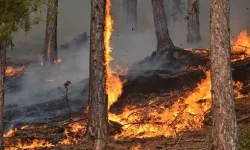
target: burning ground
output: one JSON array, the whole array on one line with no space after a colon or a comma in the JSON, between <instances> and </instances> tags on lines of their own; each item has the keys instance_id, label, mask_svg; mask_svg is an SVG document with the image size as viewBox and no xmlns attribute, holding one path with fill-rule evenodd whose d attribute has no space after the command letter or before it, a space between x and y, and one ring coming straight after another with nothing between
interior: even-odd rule
<instances>
[{"instance_id":1,"label":"burning ground","mask_svg":"<svg viewBox=\"0 0 250 150\"><path fill-rule=\"evenodd\" d=\"M109 66L113 59L110 55L111 50L110 41L112 30L112 20L110 14L110 4L107 2L105 29L105 56L107 68L107 78L106 82L108 95L109 121L110 126L109 131L111 135L109 149L143 149L147 148L156 149L209 149L210 145L209 137L211 122L210 116L211 98L210 92L211 88L209 66L209 50L185 49L176 48L163 50L158 53L152 53L152 55L126 69L118 66L114 69ZM62 57L62 62L50 68L39 67L39 64L34 64L14 66L9 66L6 71L7 77L7 99L16 94L20 90L28 90L21 84L23 80L28 80L31 75L43 74L38 76L39 82L30 83L32 85L40 83L40 89L28 89L35 93L26 97L34 101L31 105L25 104L19 107L8 102L5 107L6 121L5 127L14 127L5 133L5 137L6 149L61 149L59 148L91 149L92 142L87 140L82 140L86 129L87 113L86 105L88 90L88 83L87 79L79 81L75 80L73 83L64 81L60 83L62 89L58 89L58 83L51 87L48 84L60 81L61 71L57 74L50 70L52 68L61 70L65 64ZM249 80L249 69L250 63L249 56L249 36L243 31L237 38L232 40L232 61L234 85L236 99L238 121L242 127L249 122L249 109L250 105L248 93L250 89ZM37 72L35 74L24 74L28 72ZM61 90L61 94L57 93Z\"/></svg>"}]
</instances>

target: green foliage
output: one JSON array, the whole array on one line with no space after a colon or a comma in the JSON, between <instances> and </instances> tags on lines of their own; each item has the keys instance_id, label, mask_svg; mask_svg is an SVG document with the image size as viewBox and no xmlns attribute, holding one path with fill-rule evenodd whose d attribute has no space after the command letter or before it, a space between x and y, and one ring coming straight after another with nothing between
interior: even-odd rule
<instances>
[{"instance_id":1,"label":"green foliage","mask_svg":"<svg viewBox=\"0 0 250 150\"><path fill-rule=\"evenodd\" d=\"M29 17L32 12L37 12L44 1L45 0L0 0L0 42L3 41L10 41L12 38L12 33L17 31L20 29L27 31L31 29L31 25L39 22L39 20L36 16L34 20Z\"/></svg>"},{"instance_id":2,"label":"green foliage","mask_svg":"<svg viewBox=\"0 0 250 150\"><path fill-rule=\"evenodd\" d=\"M238 136L239 140L239 144L240 146L239 150L250 150L250 127L248 126L249 127L245 127L239 131L239 138Z\"/></svg>"}]
</instances>

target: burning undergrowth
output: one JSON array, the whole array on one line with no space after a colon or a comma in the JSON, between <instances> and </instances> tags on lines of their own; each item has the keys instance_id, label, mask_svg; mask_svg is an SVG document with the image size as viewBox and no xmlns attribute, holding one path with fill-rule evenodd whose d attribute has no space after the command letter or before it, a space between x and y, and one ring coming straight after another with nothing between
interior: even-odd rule
<instances>
[{"instance_id":1,"label":"burning undergrowth","mask_svg":"<svg viewBox=\"0 0 250 150\"><path fill-rule=\"evenodd\" d=\"M72 113L72 117L81 115L87 102L87 96L88 90L86 87L89 81L83 78L88 76L88 50L87 52L88 46L84 44L84 46L68 54L68 51L61 51L60 54L61 62L58 61L56 65L47 67L41 66L39 62L22 63L22 60L17 61L14 59L8 59L7 63L5 91L5 108L4 110L5 114L4 118L5 120L4 126L6 131L7 130L25 125L29 125L34 123L41 122L45 123L56 122L70 118L69 112L69 108ZM71 81L72 84L69 87L67 91L64 85L65 81ZM66 106L70 104L70 108ZM65 96L67 94L67 101ZM16 64L17 62L21 63ZM85 56L83 60L83 56Z\"/></svg>"},{"instance_id":2,"label":"burning undergrowth","mask_svg":"<svg viewBox=\"0 0 250 150\"><path fill-rule=\"evenodd\" d=\"M208 55L202 55L205 53L186 51L176 48L163 50L157 54L153 52L152 56L137 64L130 68L129 72L118 67L113 70L109 65L113 59L110 55L111 50L110 41L112 30L112 19L110 13L110 1L107 1L106 7L105 38L105 58L107 67L106 71L107 77L106 83L107 87L106 91L108 95L109 120L114 132L112 137L116 140L130 138L142 138L173 137L188 131L192 131L201 129L206 115L209 111L211 106L211 91L210 73L207 68L208 60ZM8 130L5 135L5 140L6 146L10 149L28 149L52 147L63 145L69 145L79 143L83 137L86 129L86 118L77 118L80 120L70 120L63 122L55 123L60 120L54 120L50 118L51 123L43 120L45 115L44 114L35 119L42 120L47 123L39 124L37 123L30 126L24 126L17 129ZM39 106L31 106L27 113L40 113L51 112L50 117L58 118L57 114L64 116L63 112L67 112L67 107L63 101L59 102L61 99L56 96L55 87L59 86L56 84L49 89L44 90L48 84L60 82L62 86L61 80L57 78L63 76L61 72L55 71L42 70L42 72L35 73L32 66L30 72L27 68L28 76L25 77L28 81L30 77L38 77L35 81L26 85L31 87L27 91L35 93L35 95L29 95L25 98L30 98L42 101L46 96L47 101L34 104ZM72 88L72 94L77 93L74 98L74 104L80 105L75 99L86 97L87 93L87 84L83 85L79 80L80 84ZM243 95L241 89L247 86L247 81L242 82L242 76L236 76L237 80L235 80L234 85L236 98L242 98L248 94ZM133 71L149 63L153 66L151 74L146 71L145 81L141 80L140 75L145 74L145 70L133 74ZM28 118L28 122L36 122L24 115L22 117L10 118L17 122L21 119ZM130 100L140 99L145 103L133 103L126 99L130 96ZM111 109L120 101L123 105L117 107L121 112ZM233 70L234 78L238 73L238 66L233 64L234 72ZM31 89L39 83L43 89ZM144 97L131 96L132 93L140 93ZM154 84L148 81L153 78L149 77L153 77L155 82L160 84ZM127 89L138 86L140 87L134 90L127 91ZM178 79L172 83L166 82L174 79ZM145 88L139 84L144 81ZM174 93L171 87L176 87ZM39 114L32 114L34 118ZM58 69L65 67L70 68L69 66L63 66ZM190 77L196 79L191 81ZM249 66L250 63L242 68ZM140 79L141 82L135 82ZM148 90L140 90L144 88ZM51 97L50 101L47 97ZM80 116L88 116L82 114ZM236 48L233 47L234 52ZM66 69L65 72L70 71ZM42 76L37 74L44 74ZM248 53L244 52L244 55Z\"/></svg>"}]
</instances>

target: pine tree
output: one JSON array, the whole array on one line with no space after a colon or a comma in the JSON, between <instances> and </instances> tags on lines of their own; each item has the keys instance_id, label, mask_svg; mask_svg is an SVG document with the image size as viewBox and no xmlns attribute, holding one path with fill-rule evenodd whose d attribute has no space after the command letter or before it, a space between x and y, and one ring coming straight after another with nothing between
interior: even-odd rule
<instances>
[{"instance_id":1,"label":"pine tree","mask_svg":"<svg viewBox=\"0 0 250 150\"><path fill-rule=\"evenodd\" d=\"M187 42L190 43L197 43L201 41L200 32L199 14L199 0L188 0L188 14L186 18L187 20Z\"/></svg>"},{"instance_id":2,"label":"pine tree","mask_svg":"<svg viewBox=\"0 0 250 150\"><path fill-rule=\"evenodd\" d=\"M58 6L58 0L48 0L47 16L46 27L45 39L43 55L43 60L45 65L50 64L56 63L58 58L57 53L57 24Z\"/></svg>"},{"instance_id":3,"label":"pine tree","mask_svg":"<svg viewBox=\"0 0 250 150\"><path fill-rule=\"evenodd\" d=\"M213 149L218 150L236 150L237 132L237 125L235 113L234 98L234 93L232 85L231 59L230 56L231 47L230 42L230 36L229 13L229 0L210 0L210 41L211 57L210 55L211 63L211 72L212 92L212 96L213 104L212 102L213 124Z\"/></svg>"},{"instance_id":4,"label":"pine tree","mask_svg":"<svg viewBox=\"0 0 250 150\"><path fill-rule=\"evenodd\" d=\"M4 128L3 124L4 122L4 115L3 111L4 107L4 83L5 79L6 59L6 47L10 44L12 44L12 34L20 29L22 29L27 32L30 28L32 24L36 24L40 20L39 17L35 17L34 19L30 19L29 16L31 12L38 11L38 9L41 5L42 4L42 0L16 0L12 1L6 0L0 0L0 15L1 13L0 20L0 150L4 150L4 138L3 140Z\"/></svg>"},{"instance_id":5,"label":"pine tree","mask_svg":"<svg viewBox=\"0 0 250 150\"><path fill-rule=\"evenodd\" d=\"M167 48L174 47L174 45L171 39L168 31L168 27L166 18L165 11L164 7L163 0L151 0L153 9L153 13L154 19L155 29L157 41L157 51L163 50L163 49Z\"/></svg>"},{"instance_id":6,"label":"pine tree","mask_svg":"<svg viewBox=\"0 0 250 150\"><path fill-rule=\"evenodd\" d=\"M126 28L128 32L135 31L136 31L137 27L137 0L123 0L123 9L124 17L126 25Z\"/></svg>"},{"instance_id":7,"label":"pine tree","mask_svg":"<svg viewBox=\"0 0 250 150\"><path fill-rule=\"evenodd\" d=\"M94 149L97 150L104 150L106 147L108 132L108 98L106 92L106 76L105 69L106 71L105 63L105 59L104 34L105 10L106 0L91 0L91 18L90 41L90 67L89 78L90 76L89 83L89 109L88 126L86 135L91 137L95 140Z\"/></svg>"}]
</instances>

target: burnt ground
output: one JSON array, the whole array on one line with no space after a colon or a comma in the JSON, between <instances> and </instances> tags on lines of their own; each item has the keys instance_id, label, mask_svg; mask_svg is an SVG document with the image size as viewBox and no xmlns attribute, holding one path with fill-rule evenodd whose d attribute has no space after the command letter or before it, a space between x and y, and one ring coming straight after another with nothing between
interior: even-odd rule
<instances>
[{"instance_id":1,"label":"burnt ground","mask_svg":"<svg viewBox=\"0 0 250 150\"><path fill-rule=\"evenodd\" d=\"M111 108L111 112L120 113L126 104L146 104L150 100L158 98L167 99L173 99L179 96L187 96L188 91L192 91L201 80L205 78L205 74L202 70L209 67L207 53L201 53L186 51L177 48L174 49L162 51L160 57L155 53L138 63L133 65L129 71L127 76L120 76L128 81L124 85L123 93L117 102ZM62 97L48 100L48 101L23 107L9 105L5 106L5 118L6 126L14 125L16 127L28 124L33 125L32 128L26 128L18 131L10 138L6 139L9 145L15 144L17 139L22 139L24 143L37 139L45 139L51 143L56 144L66 137L64 131L69 128L70 122L77 122L74 120L69 120L68 109ZM157 149L209 149L211 144L210 136L211 130L211 119L208 113L204 124L204 128L199 131L187 132L180 135L175 138L167 138L161 137L145 139L130 139L110 140L109 149L132 149L139 145L141 149L148 149L152 150ZM81 120L79 122L86 122L86 117L83 112L87 102L87 79L78 83L70 85L71 95L77 95L71 98L70 105L74 111L73 116ZM233 62L233 77L235 81L239 81L243 83L243 87L240 92L244 95L248 94L250 89L249 86L250 61L246 59L242 61ZM236 100L236 110L238 119L241 127L247 127L250 120L249 114L250 102L250 97L246 96L245 98ZM71 146L63 146L57 145L55 149L91 149L92 142L84 141ZM16 81L21 80L22 76L14 79L7 79L7 88L14 88ZM115 134L115 132L119 132L120 128L118 124L112 123L110 129L111 135ZM80 133L71 133L71 136L79 140L84 136ZM39 94L44 95L49 95L47 92ZM200 66L203 66L203 69L196 69ZM32 120L25 118L36 118ZM18 120L13 123L16 118ZM50 90L49 92L54 92Z\"/></svg>"}]
</instances>

